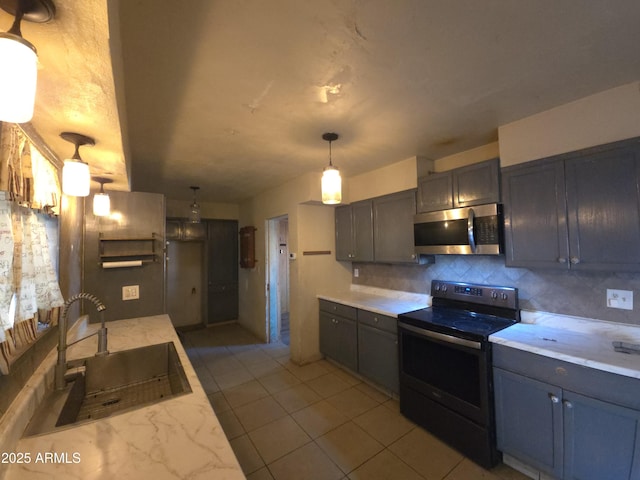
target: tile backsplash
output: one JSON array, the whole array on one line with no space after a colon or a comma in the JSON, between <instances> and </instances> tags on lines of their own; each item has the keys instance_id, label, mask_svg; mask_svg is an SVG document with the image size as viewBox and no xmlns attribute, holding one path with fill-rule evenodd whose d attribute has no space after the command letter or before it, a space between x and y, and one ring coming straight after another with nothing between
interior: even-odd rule
<instances>
[{"instance_id":1,"label":"tile backsplash","mask_svg":"<svg viewBox=\"0 0 640 480\"><path fill-rule=\"evenodd\" d=\"M435 264L416 266L393 265L366 263L354 263L352 268L358 268L359 276L351 278L354 284L365 285L396 290L421 293L428 293L432 279L499 285L515 287L519 288L520 308L530 310L536 310L603 320L640 325L640 273L584 272L537 270L505 267L503 256L449 256L437 255ZM632 311L606 307L606 289L633 290L636 303Z\"/></svg>"}]
</instances>

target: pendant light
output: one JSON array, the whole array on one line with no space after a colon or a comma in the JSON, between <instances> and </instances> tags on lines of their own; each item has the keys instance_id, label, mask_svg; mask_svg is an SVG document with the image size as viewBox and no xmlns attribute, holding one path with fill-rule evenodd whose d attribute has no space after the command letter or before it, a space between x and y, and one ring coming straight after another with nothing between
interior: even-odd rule
<instances>
[{"instance_id":1,"label":"pendant light","mask_svg":"<svg viewBox=\"0 0 640 480\"><path fill-rule=\"evenodd\" d=\"M322 204L340 204L342 200L341 178L339 170L332 165L331 148L331 143L339 138L338 134L334 133L326 133L322 135L322 139L329 142L329 165L324 168L321 182L322 194Z\"/></svg>"},{"instance_id":2,"label":"pendant light","mask_svg":"<svg viewBox=\"0 0 640 480\"><path fill-rule=\"evenodd\" d=\"M199 188L198 186L192 186L189 188L193 190L193 203L190 205L189 220L190 223L201 223L201 210L199 205L196 200L196 195Z\"/></svg>"},{"instance_id":3,"label":"pendant light","mask_svg":"<svg viewBox=\"0 0 640 480\"><path fill-rule=\"evenodd\" d=\"M64 132L60 134L63 139L72 143L75 145L75 152L72 158L64 160L62 175L62 185L63 193L68 196L85 197L89 195L90 191L90 174L89 165L81 160L79 153L79 147L85 145L95 146L95 139L81 134L70 132Z\"/></svg>"},{"instance_id":4,"label":"pendant light","mask_svg":"<svg viewBox=\"0 0 640 480\"><path fill-rule=\"evenodd\" d=\"M0 32L0 97L0 121L15 123L22 123L30 121L33 115L35 101L37 77L37 52L35 46L22 37L20 26L22 19L38 23L43 23L52 19L55 13L55 7L51 0L0 0L0 8L15 16L13 24L7 32Z\"/></svg>"},{"instance_id":5,"label":"pendant light","mask_svg":"<svg viewBox=\"0 0 640 480\"><path fill-rule=\"evenodd\" d=\"M93 200L93 214L96 216L110 216L110 198L108 194L104 192L104 183L112 183L111 179L99 177L95 177L92 179L100 183L100 192L95 194Z\"/></svg>"}]
</instances>

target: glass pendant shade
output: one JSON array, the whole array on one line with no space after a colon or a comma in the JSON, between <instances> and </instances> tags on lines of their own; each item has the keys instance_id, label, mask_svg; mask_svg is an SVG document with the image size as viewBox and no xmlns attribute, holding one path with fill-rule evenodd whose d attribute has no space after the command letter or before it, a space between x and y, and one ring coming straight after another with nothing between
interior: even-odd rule
<instances>
[{"instance_id":1,"label":"glass pendant shade","mask_svg":"<svg viewBox=\"0 0 640 480\"><path fill-rule=\"evenodd\" d=\"M199 205L196 200L196 194L200 187L194 186L189 187L193 192L193 202L190 206L189 217L189 223L201 223L201 210Z\"/></svg>"},{"instance_id":2,"label":"glass pendant shade","mask_svg":"<svg viewBox=\"0 0 640 480\"><path fill-rule=\"evenodd\" d=\"M37 78L37 56L34 46L20 36L9 33L0 33L0 92L0 121L15 123L22 123L30 121L33 115L35 99Z\"/></svg>"},{"instance_id":3,"label":"glass pendant shade","mask_svg":"<svg viewBox=\"0 0 640 480\"><path fill-rule=\"evenodd\" d=\"M342 200L341 185L341 177L338 169L332 166L329 166L324 169L321 182L322 198L322 204L340 204Z\"/></svg>"},{"instance_id":4,"label":"glass pendant shade","mask_svg":"<svg viewBox=\"0 0 640 480\"><path fill-rule=\"evenodd\" d=\"M96 216L110 216L110 199L109 195L103 192L95 193L93 200L93 214Z\"/></svg>"},{"instance_id":5,"label":"glass pendant shade","mask_svg":"<svg viewBox=\"0 0 640 480\"><path fill-rule=\"evenodd\" d=\"M73 160L65 160L64 162L62 174L62 183L63 193L68 196L85 197L89 195L90 191L90 174L89 165L81 161Z\"/></svg>"}]
</instances>

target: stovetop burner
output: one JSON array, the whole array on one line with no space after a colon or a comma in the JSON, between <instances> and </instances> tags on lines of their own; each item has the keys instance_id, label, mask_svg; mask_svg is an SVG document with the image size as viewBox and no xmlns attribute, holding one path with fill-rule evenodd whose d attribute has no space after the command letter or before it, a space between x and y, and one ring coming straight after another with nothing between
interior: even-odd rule
<instances>
[{"instance_id":1,"label":"stovetop burner","mask_svg":"<svg viewBox=\"0 0 640 480\"><path fill-rule=\"evenodd\" d=\"M417 327L471 339L486 340L491 334L503 329L519 321L519 314L517 292L516 288L481 285L475 285L457 282L445 282L433 280L432 285L433 302L431 307L399 315L403 322L411 324Z\"/></svg>"}]
</instances>

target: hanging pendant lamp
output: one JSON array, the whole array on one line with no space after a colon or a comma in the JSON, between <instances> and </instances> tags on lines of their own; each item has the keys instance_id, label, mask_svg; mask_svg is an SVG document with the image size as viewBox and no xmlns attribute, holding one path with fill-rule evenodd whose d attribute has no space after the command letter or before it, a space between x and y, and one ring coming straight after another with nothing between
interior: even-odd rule
<instances>
[{"instance_id":1,"label":"hanging pendant lamp","mask_svg":"<svg viewBox=\"0 0 640 480\"><path fill-rule=\"evenodd\" d=\"M62 175L62 185L63 193L68 196L85 197L89 195L90 191L90 183L91 179L90 174L89 165L82 161L79 152L79 147L85 145L95 146L95 139L81 134L70 132L64 132L60 134L63 139L72 143L75 145L75 152L72 158L64 160Z\"/></svg>"},{"instance_id":2,"label":"hanging pendant lamp","mask_svg":"<svg viewBox=\"0 0 640 480\"><path fill-rule=\"evenodd\" d=\"M99 177L95 177L92 179L100 183L100 192L95 194L93 200L93 212L95 216L110 216L110 198L108 194L104 192L104 184L109 183L113 183L111 179Z\"/></svg>"},{"instance_id":3,"label":"hanging pendant lamp","mask_svg":"<svg viewBox=\"0 0 640 480\"><path fill-rule=\"evenodd\" d=\"M30 121L33 115L35 101L37 78L37 52L35 46L22 37L20 25L22 20L41 23L51 20L55 14L55 7L51 0L0 0L0 8L16 17L8 32L0 32L0 87L0 121L15 123L22 123Z\"/></svg>"},{"instance_id":4,"label":"hanging pendant lamp","mask_svg":"<svg viewBox=\"0 0 640 480\"><path fill-rule=\"evenodd\" d=\"M189 220L190 223L201 223L201 210L199 205L196 200L196 195L199 188L198 186L192 186L189 188L193 190L193 203L190 205Z\"/></svg>"},{"instance_id":5,"label":"hanging pendant lamp","mask_svg":"<svg viewBox=\"0 0 640 480\"><path fill-rule=\"evenodd\" d=\"M331 143L339 138L338 134L334 133L324 133L322 139L329 142L329 165L324 168L321 182L322 194L322 204L340 204L342 200L341 178L339 170L332 165L331 148Z\"/></svg>"}]
</instances>

